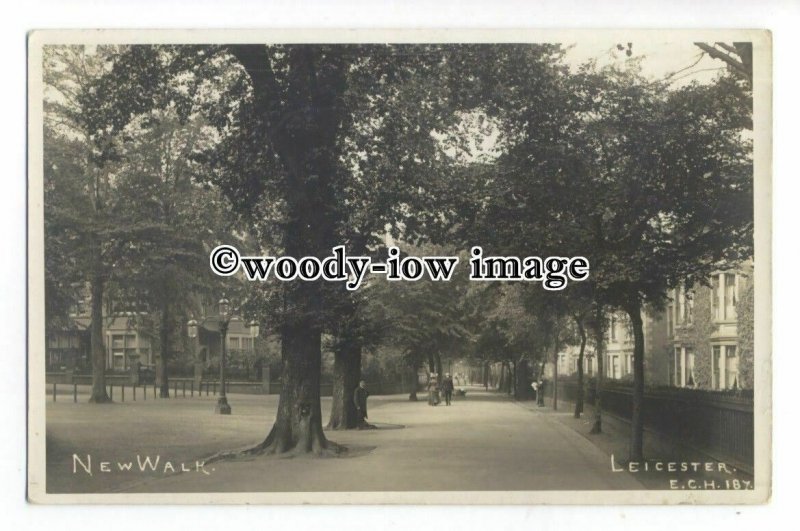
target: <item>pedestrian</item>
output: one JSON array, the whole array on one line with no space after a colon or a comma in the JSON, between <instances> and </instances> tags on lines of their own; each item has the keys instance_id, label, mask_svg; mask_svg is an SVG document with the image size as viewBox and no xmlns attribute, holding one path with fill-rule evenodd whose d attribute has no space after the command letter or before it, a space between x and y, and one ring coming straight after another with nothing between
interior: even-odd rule
<instances>
[{"instance_id":1,"label":"pedestrian","mask_svg":"<svg viewBox=\"0 0 800 531\"><path fill-rule=\"evenodd\" d=\"M544 397L545 383L544 379L540 378L538 383L537 396L537 405L540 407L544 407L545 403L544 402Z\"/></svg>"},{"instance_id":2,"label":"pedestrian","mask_svg":"<svg viewBox=\"0 0 800 531\"><path fill-rule=\"evenodd\" d=\"M430 375L428 387L429 397L429 405L434 406L438 405L439 401L439 390L438 375L435 373L431 373Z\"/></svg>"},{"instance_id":3,"label":"pedestrian","mask_svg":"<svg viewBox=\"0 0 800 531\"><path fill-rule=\"evenodd\" d=\"M451 405L452 396L454 388L454 383L449 373L446 373L441 385L441 388L444 394L444 398L447 406Z\"/></svg>"},{"instance_id":4,"label":"pedestrian","mask_svg":"<svg viewBox=\"0 0 800 531\"><path fill-rule=\"evenodd\" d=\"M357 425L360 430L368 426L366 419L368 418L367 411L367 400L369 393L366 388L366 384L364 380L361 380L356 388L354 392L353 399L357 414Z\"/></svg>"},{"instance_id":5,"label":"pedestrian","mask_svg":"<svg viewBox=\"0 0 800 531\"><path fill-rule=\"evenodd\" d=\"M534 380L531 384L531 386L533 393L533 399L538 402L538 382Z\"/></svg>"}]
</instances>

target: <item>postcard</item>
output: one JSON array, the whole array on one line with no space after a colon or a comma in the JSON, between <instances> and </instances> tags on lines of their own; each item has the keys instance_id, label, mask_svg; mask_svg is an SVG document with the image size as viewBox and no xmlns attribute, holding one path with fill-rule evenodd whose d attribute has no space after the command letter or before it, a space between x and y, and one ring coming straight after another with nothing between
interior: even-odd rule
<instances>
[{"instance_id":1,"label":"postcard","mask_svg":"<svg viewBox=\"0 0 800 531\"><path fill-rule=\"evenodd\" d=\"M31 502L53 504L763 504L771 496L771 36L768 30L308 30L46 30L29 34L28 317L28 497Z\"/></svg>"}]
</instances>

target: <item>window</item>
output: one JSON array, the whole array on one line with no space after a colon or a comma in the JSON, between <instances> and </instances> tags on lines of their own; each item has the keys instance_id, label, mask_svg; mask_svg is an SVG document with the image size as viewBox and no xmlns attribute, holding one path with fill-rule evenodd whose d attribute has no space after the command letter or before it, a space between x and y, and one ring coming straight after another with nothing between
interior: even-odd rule
<instances>
[{"instance_id":1,"label":"window","mask_svg":"<svg viewBox=\"0 0 800 531\"><path fill-rule=\"evenodd\" d=\"M234 349L238 350L240 348L239 337L230 337L228 338L229 342L229 348Z\"/></svg>"},{"instance_id":2,"label":"window","mask_svg":"<svg viewBox=\"0 0 800 531\"><path fill-rule=\"evenodd\" d=\"M674 352L675 368L674 384L679 387L683 387L683 364L682 347L676 347Z\"/></svg>"},{"instance_id":3,"label":"window","mask_svg":"<svg viewBox=\"0 0 800 531\"><path fill-rule=\"evenodd\" d=\"M720 296L720 280L719 275L714 275L712 278L711 301L712 314L712 318L717 319L721 319L719 302Z\"/></svg>"},{"instance_id":4,"label":"window","mask_svg":"<svg viewBox=\"0 0 800 531\"><path fill-rule=\"evenodd\" d=\"M693 293L690 291L685 293L685 299L686 300L685 307L686 312L685 319L686 324L691 324L693 321Z\"/></svg>"},{"instance_id":5,"label":"window","mask_svg":"<svg viewBox=\"0 0 800 531\"><path fill-rule=\"evenodd\" d=\"M739 388L738 375L738 357L735 345L727 345L725 348L725 388L730 389Z\"/></svg>"},{"instance_id":6,"label":"window","mask_svg":"<svg viewBox=\"0 0 800 531\"><path fill-rule=\"evenodd\" d=\"M133 359L137 356L136 341L136 334L113 334L111 344L112 368L117 369L127 369Z\"/></svg>"},{"instance_id":7,"label":"window","mask_svg":"<svg viewBox=\"0 0 800 531\"><path fill-rule=\"evenodd\" d=\"M609 368L610 374L610 378L617 379L621 377L620 370L620 361L618 355L614 355L610 357L611 362Z\"/></svg>"},{"instance_id":8,"label":"window","mask_svg":"<svg viewBox=\"0 0 800 531\"><path fill-rule=\"evenodd\" d=\"M673 336L673 321L672 316L674 309L672 303L667 306L666 318L667 322L667 328L668 336Z\"/></svg>"},{"instance_id":9,"label":"window","mask_svg":"<svg viewBox=\"0 0 800 531\"><path fill-rule=\"evenodd\" d=\"M695 367L694 358L694 354L691 348L685 348L684 352L685 354L685 360L686 374L684 384L684 386L689 387L696 387L696 381L694 373L694 365Z\"/></svg>"},{"instance_id":10,"label":"window","mask_svg":"<svg viewBox=\"0 0 800 531\"><path fill-rule=\"evenodd\" d=\"M632 354L628 354L625 356L626 360L626 374L631 374L632 372Z\"/></svg>"},{"instance_id":11,"label":"window","mask_svg":"<svg viewBox=\"0 0 800 531\"><path fill-rule=\"evenodd\" d=\"M724 275L724 320L732 320L736 318L736 299L735 284L736 278L735 274L728 273Z\"/></svg>"},{"instance_id":12,"label":"window","mask_svg":"<svg viewBox=\"0 0 800 531\"><path fill-rule=\"evenodd\" d=\"M140 360L143 363L151 363L150 352L150 340L147 336L139 335L138 338L139 350Z\"/></svg>"},{"instance_id":13,"label":"window","mask_svg":"<svg viewBox=\"0 0 800 531\"><path fill-rule=\"evenodd\" d=\"M610 321L610 338L612 342L616 342L616 320L614 316L612 314Z\"/></svg>"},{"instance_id":14,"label":"window","mask_svg":"<svg viewBox=\"0 0 800 531\"><path fill-rule=\"evenodd\" d=\"M738 367L739 363L737 349L735 345L716 345L712 347L712 387L717 390L732 389L740 388L740 383L738 379Z\"/></svg>"}]
</instances>

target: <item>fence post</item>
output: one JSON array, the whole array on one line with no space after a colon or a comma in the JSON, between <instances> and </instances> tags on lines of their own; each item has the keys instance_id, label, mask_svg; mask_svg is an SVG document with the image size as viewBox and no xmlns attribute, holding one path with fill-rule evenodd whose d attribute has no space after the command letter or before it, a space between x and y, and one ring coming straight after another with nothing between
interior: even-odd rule
<instances>
[{"instance_id":1,"label":"fence post","mask_svg":"<svg viewBox=\"0 0 800 531\"><path fill-rule=\"evenodd\" d=\"M191 383L191 395L189 396L193 397L194 395L194 380L192 380Z\"/></svg>"},{"instance_id":2,"label":"fence post","mask_svg":"<svg viewBox=\"0 0 800 531\"><path fill-rule=\"evenodd\" d=\"M173 394L176 399L177 397L177 380L175 380L173 384Z\"/></svg>"},{"instance_id":3,"label":"fence post","mask_svg":"<svg viewBox=\"0 0 800 531\"><path fill-rule=\"evenodd\" d=\"M113 384L110 384L110 392L109 397L113 402Z\"/></svg>"},{"instance_id":4,"label":"fence post","mask_svg":"<svg viewBox=\"0 0 800 531\"><path fill-rule=\"evenodd\" d=\"M182 397L185 398L186 394L186 382L187 381L183 380L182 385Z\"/></svg>"},{"instance_id":5,"label":"fence post","mask_svg":"<svg viewBox=\"0 0 800 531\"><path fill-rule=\"evenodd\" d=\"M52 388L53 386L53 393L52 391L53 397L53 402L57 402L56 401L57 385L54 381Z\"/></svg>"},{"instance_id":6,"label":"fence post","mask_svg":"<svg viewBox=\"0 0 800 531\"><path fill-rule=\"evenodd\" d=\"M157 395L156 389L157 387L155 383L154 382L153 387L154 399L158 398Z\"/></svg>"},{"instance_id":7,"label":"fence post","mask_svg":"<svg viewBox=\"0 0 800 531\"><path fill-rule=\"evenodd\" d=\"M73 383L73 397L74 403L77 403L77 383Z\"/></svg>"},{"instance_id":8,"label":"fence post","mask_svg":"<svg viewBox=\"0 0 800 531\"><path fill-rule=\"evenodd\" d=\"M125 386L123 383L121 386L121 401L124 402L125 400Z\"/></svg>"},{"instance_id":9,"label":"fence post","mask_svg":"<svg viewBox=\"0 0 800 531\"><path fill-rule=\"evenodd\" d=\"M133 388L133 401L136 401L136 386L134 383Z\"/></svg>"}]
</instances>

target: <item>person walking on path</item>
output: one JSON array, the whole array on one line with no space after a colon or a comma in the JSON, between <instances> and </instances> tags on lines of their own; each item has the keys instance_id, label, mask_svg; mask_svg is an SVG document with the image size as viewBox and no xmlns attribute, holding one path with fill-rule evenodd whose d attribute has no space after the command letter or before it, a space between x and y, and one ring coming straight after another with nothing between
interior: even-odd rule
<instances>
[{"instance_id":1,"label":"person walking on path","mask_svg":"<svg viewBox=\"0 0 800 531\"><path fill-rule=\"evenodd\" d=\"M537 388L537 404L540 408L545 406L544 399L545 383L544 379L540 379Z\"/></svg>"},{"instance_id":2,"label":"person walking on path","mask_svg":"<svg viewBox=\"0 0 800 531\"><path fill-rule=\"evenodd\" d=\"M432 406L436 406L440 402L439 391L439 387L438 378L436 373L431 373L428 386L429 398L428 404Z\"/></svg>"},{"instance_id":3,"label":"person walking on path","mask_svg":"<svg viewBox=\"0 0 800 531\"><path fill-rule=\"evenodd\" d=\"M366 384L364 380L361 380L355 390L354 393L353 399L357 414L358 428L360 429L368 426L366 419L368 418L367 411L367 400L369 393L366 388Z\"/></svg>"},{"instance_id":4,"label":"person walking on path","mask_svg":"<svg viewBox=\"0 0 800 531\"><path fill-rule=\"evenodd\" d=\"M451 405L452 396L454 388L454 383L449 373L446 373L441 385L441 388L444 394L444 398L447 406Z\"/></svg>"}]
</instances>

